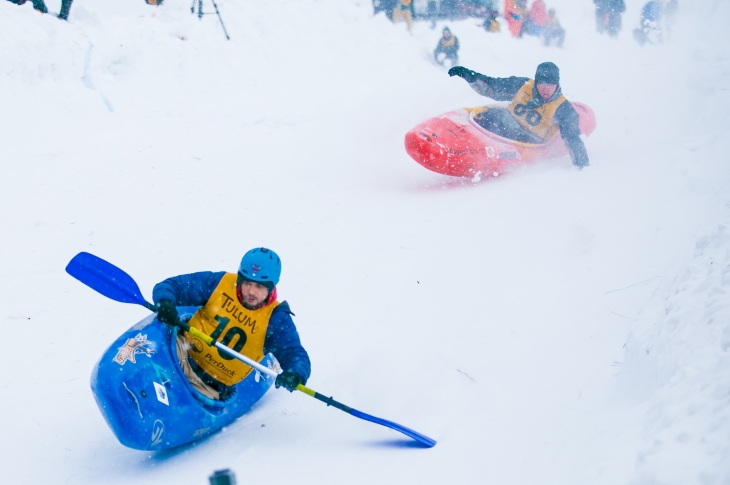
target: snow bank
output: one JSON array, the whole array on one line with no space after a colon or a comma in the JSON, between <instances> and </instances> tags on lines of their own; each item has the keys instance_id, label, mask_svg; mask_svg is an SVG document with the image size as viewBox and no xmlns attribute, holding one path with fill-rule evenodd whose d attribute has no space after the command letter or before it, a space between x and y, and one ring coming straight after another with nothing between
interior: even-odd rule
<instances>
[{"instance_id":1,"label":"snow bank","mask_svg":"<svg viewBox=\"0 0 730 485\"><path fill-rule=\"evenodd\" d=\"M730 282L730 241L727 218L723 219L697 241L694 255L681 264L676 264L662 275L649 303L628 338L617 388L623 402L630 402L641 408L640 441L637 445L636 472L632 484L721 484L730 482L730 312L727 295ZM679 65L688 73L685 96L694 107L697 118L682 135L688 159L686 174L693 176L698 168L691 154L702 153L702 157L727 163L727 144L720 141L720 135L730 129L730 114L719 106L730 106L730 95L724 87L730 63L730 53L719 35L730 12L730 5L722 2L709 2L694 6L698 23L682 22L682 28L693 36L693 50ZM717 206L729 207L726 189L729 181L724 174L714 169L718 177L709 189L713 195Z\"/></svg>"},{"instance_id":2,"label":"snow bank","mask_svg":"<svg viewBox=\"0 0 730 485\"><path fill-rule=\"evenodd\" d=\"M637 473L633 484L678 483L723 484L730 480L730 345L730 233L727 220L697 242L695 257L677 272L669 275L658 290L658 304L645 313L627 340L619 388L625 398L642 402L646 399L647 411L641 425L642 442L637 454Z\"/></svg>"}]
</instances>

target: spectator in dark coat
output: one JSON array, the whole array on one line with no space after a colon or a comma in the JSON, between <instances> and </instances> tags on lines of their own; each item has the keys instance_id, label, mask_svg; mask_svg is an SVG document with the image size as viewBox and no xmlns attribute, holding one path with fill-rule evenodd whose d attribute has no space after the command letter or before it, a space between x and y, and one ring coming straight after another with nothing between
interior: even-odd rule
<instances>
[{"instance_id":1,"label":"spectator in dark coat","mask_svg":"<svg viewBox=\"0 0 730 485\"><path fill-rule=\"evenodd\" d=\"M71 5L73 0L62 0L62 4L61 9L59 13L58 18L65 20L67 20L70 12Z\"/></svg>"},{"instance_id":2,"label":"spectator in dark coat","mask_svg":"<svg viewBox=\"0 0 730 485\"><path fill-rule=\"evenodd\" d=\"M388 19L392 19L393 10L397 4L399 0L373 0L374 15L381 11L385 12L385 14Z\"/></svg>"},{"instance_id":3,"label":"spectator in dark coat","mask_svg":"<svg viewBox=\"0 0 730 485\"><path fill-rule=\"evenodd\" d=\"M441 16L451 19L453 19L457 12L457 0L440 0L440 10Z\"/></svg>"},{"instance_id":4,"label":"spectator in dark coat","mask_svg":"<svg viewBox=\"0 0 730 485\"><path fill-rule=\"evenodd\" d=\"M616 37L622 26L621 16L625 9L625 5L624 0L593 0L596 7L596 13L597 29L599 33L607 32L612 37Z\"/></svg>"},{"instance_id":5,"label":"spectator in dark coat","mask_svg":"<svg viewBox=\"0 0 730 485\"><path fill-rule=\"evenodd\" d=\"M436 25L437 13L437 5L436 0L428 0L427 9L427 18L431 19L431 29L435 29Z\"/></svg>"},{"instance_id":6,"label":"spectator in dark coat","mask_svg":"<svg viewBox=\"0 0 730 485\"><path fill-rule=\"evenodd\" d=\"M46 13L49 11L48 10L43 0L31 0L34 9L42 13ZM7 0L13 3L18 5L22 5L26 3L26 0Z\"/></svg>"}]
</instances>

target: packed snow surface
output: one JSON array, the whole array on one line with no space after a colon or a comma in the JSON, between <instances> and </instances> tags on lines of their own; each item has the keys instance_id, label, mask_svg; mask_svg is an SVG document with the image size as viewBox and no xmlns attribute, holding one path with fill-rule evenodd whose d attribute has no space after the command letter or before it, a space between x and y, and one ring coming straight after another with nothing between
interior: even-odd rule
<instances>
[{"instance_id":1,"label":"packed snow surface","mask_svg":"<svg viewBox=\"0 0 730 485\"><path fill-rule=\"evenodd\" d=\"M643 1L629 0L618 40L596 34L591 1L551 0L567 33L564 49L544 48L536 38L514 39L507 32L488 34L472 19L438 24L416 23L410 36L404 24L392 25L365 0L217 1L232 40L226 41L216 16L191 16L188 3L169 0L160 9L135 1L75 0L69 23L0 0L0 122L3 185L0 197L0 321L3 329L0 464L3 484L205 484L213 469L233 468L240 483L443 484L730 484L730 145L730 42L728 1L682 1L669 43L641 48L631 38ZM242 254L254 245L272 247L282 256L284 271L278 294L289 302L314 367L309 386L358 409L404 424L438 440L434 449L417 448L402 435L341 413L297 392L271 391L249 414L207 440L176 450L156 454L126 449L116 441L97 409L87 382L94 363L118 335L149 313L145 309L108 300L64 274L65 264L79 251L91 251L130 272L149 299L154 284L169 276L201 270L235 270ZM410 159L402 146L405 132L423 120L454 108L486 103L462 80L449 77L429 59L444 24L461 40L461 65L494 76L531 76L538 62L551 60L560 65L564 95L594 108L599 128L586 142L592 165L581 172L564 159L535 164L499 179L461 180L430 173Z\"/></svg>"}]
</instances>

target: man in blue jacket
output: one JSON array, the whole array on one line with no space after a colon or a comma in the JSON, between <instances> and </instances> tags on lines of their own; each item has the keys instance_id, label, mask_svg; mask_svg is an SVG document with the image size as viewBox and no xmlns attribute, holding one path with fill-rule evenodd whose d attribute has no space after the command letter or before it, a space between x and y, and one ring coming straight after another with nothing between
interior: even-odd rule
<instances>
[{"instance_id":1,"label":"man in blue jacket","mask_svg":"<svg viewBox=\"0 0 730 485\"><path fill-rule=\"evenodd\" d=\"M467 81L472 89L482 95L498 101L511 101L507 109L489 109L474 120L490 132L509 139L525 143L544 143L559 132L569 152L574 165L581 168L589 165L588 153L580 136L579 116L574 107L561 93L559 68L553 62L545 62L538 65L534 80L526 77L493 78L459 66L451 68L447 73L451 76L458 76Z\"/></svg>"},{"instance_id":2,"label":"man in blue jacket","mask_svg":"<svg viewBox=\"0 0 730 485\"><path fill-rule=\"evenodd\" d=\"M259 361L268 353L272 353L284 370L276 379L275 385L293 392L299 384L305 384L311 373L310 359L302 346L287 301L278 303L276 289L281 273L281 260L274 251L264 248L254 248L244 255L237 274L222 272L201 272L169 278L157 284L153 290L153 299L158 309L157 316L159 321L172 325L178 320L177 306L200 306L188 324L243 355ZM230 355L206 344L187 332L177 337L177 351L182 369L194 388L207 397L218 400L225 400L234 385L243 380L253 369Z\"/></svg>"}]
</instances>

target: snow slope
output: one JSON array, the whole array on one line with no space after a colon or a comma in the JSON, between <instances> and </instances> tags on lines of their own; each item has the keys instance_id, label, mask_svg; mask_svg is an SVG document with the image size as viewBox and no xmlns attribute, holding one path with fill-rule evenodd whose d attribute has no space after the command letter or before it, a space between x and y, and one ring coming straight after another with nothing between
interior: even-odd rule
<instances>
[{"instance_id":1,"label":"snow slope","mask_svg":"<svg viewBox=\"0 0 730 485\"><path fill-rule=\"evenodd\" d=\"M727 286L730 171L727 161L730 63L727 2L704 0L682 5L671 44L640 49L629 36L642 2L629 1L622 34L616 41L595 34L590 2L552 1L568 34L564 50L543 48L537 40L486 34L473 19L447 23L462 43L461 64L494 76L531 75L539 61L552 60L561 67L564 94L595 109L599 129L586 141L592 166L579 172L565 159L534 165L510 176L474 184L429 173L408 158L402 146L403 133L424 119L459 106L475 106L486 101L428 61L440 32L417 22L412 36L373 13L366 0L218 1L232 41L226 41L214 15L197 21L184 2L153 8L143 3L75 1L69 24L5 2L0 3L0 117L3 189L0 193L0 315L5 337L0 403L5 419L0 451L4 483L146 483L203 484L214 469L231 467L243 483L363 483L718 484L730 482L730 449ZM145 309L110 302L67 276L62 268L77 251L91 251L132 273L146 295L164 277L199 270L234 270L244 250L261 244L276 249L285 264L279 295L290 302L314 367L310 387L364 411L402 423L440 441L431 451L414 448L398 434L339 413L305 396L272 391L248 416L203 442L172 452L149 454L123 448L108 430L89 392L88 378L96 359L118 334L146 315Z\"/></svg>"}]
</instances>

